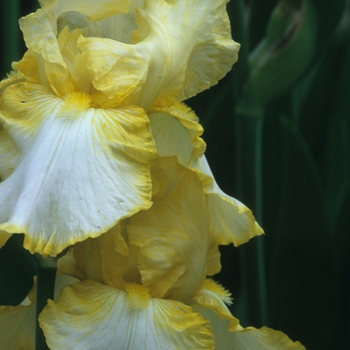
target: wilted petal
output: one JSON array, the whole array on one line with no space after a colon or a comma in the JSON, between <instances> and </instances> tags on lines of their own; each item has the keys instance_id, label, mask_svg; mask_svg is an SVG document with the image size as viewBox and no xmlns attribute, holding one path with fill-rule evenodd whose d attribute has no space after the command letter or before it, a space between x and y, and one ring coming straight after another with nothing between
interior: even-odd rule
<instances>
[{"instance_id":1,"label":"wilted petal","mask_svg":"<svg viewBox=\"0 0 350 350\"><path fill-rule=\"evenodd\" d=\"M87 350L91 349L107 350L114 348L129 350L143 349L141 350L213 349L213 342L211 333L208 323L198 314L193 312L191 308L177 301L150 298L146 287L129 283L126 292L88 280L86 281L69 286L64 289L56 303L50 301L41 314L39 318L40 325L44 331L48 346L53 349L66 348Z\"/></svg>"},{"instance_id":2,"label":"wilted petal","mask_svg":"<svg viewBox=\"0 0 350 350\"><path fill-rule=\"evenodd\" d=\"M121 219L129 216L142 209L150 208L152 194L149 164L154 152L153 140L149 128L148 118L142 109L136 107L113 109L89 108L89 96L81 92L72 94L65 99L58 98L48 92L45 88L35 84L23 82L7 87L2 96L2 123L22 154L22 159L15 170L0 186L0 229L12 233L26 233L24 245L30 251L45 254L56 255L66 247L89 237L95 237L106 231Z\"/></svg>"}]
</instances>

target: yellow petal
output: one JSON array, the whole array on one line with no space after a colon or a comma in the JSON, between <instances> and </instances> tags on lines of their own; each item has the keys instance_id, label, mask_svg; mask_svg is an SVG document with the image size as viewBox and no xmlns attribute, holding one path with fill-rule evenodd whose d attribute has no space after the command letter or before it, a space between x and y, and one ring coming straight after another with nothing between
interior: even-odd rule
<instances>
[{"instance_id":1,"label":"yellow petal","mask_svg":"<svg viewBox=\"0 0 350 350\"><path fill-rule=\"evenodd\" d=\"M35 297L36 289L34 287L29 294L21 304L17 306L0 306L0 330L1 348L4 349L29 350L35 350ZM2 289L5 286L1 286Z\"/></svg>"},{"instance_id":2,"label":"yellow petal","mask_svg":"<svg viewBox=\"0 0 350 350\"><path fill-rule=\"evenodd\" d=\"M147 116L142 109L136 107L113 109L99 109L89 107L89 96L83 93L72 94L63 99L53 96L44 87L31 83L23 82L9 86L2 94L2 121L8 133L22 154L22 158L16 169L0 186L0 229L12 233L26 233L24 245L30 251L54 256L65 248L89 237L95 237L106 231L121 219L129 216L140 210L150 208L152 192L149 163L154 153L154 147Z\"/></svg>"},{"instance_id":3,"label":"yellow petal","mask_svg":"<svg viewBox=\"0 0 350 350\"><path fill-rule=\"evenodd\" d=\"M203 129L199 122L198 118L193 111L183 103L176 103L170 107L154 107L148 112L153 135L155 140L158 154L163 157L176 155L180 164L187 166L203 155L206 147L205 143L200 136L203 134Z\"/></svg>"},{"instance_id":4,"label":"yellow petal","mask_svg":"<svg viewBox=\"0 0 350 350\"><path fill-rule=\"evenodd\" d=\"M97 2L93 0L77 0L73 1L57 0L52 0L42 3L43 7L35 12L28 15L20 19L20 25L27 47L36 53L43 56L44 60L50 62L65 65L60 52L57 40L57 20L62 13L73 11L79 12L86 16L93 21L97 21L120 12L126 12L129 7L129 1L125 0L101 0Z\"/></svg>"},{"instance_id":5,"label":"yellow petal","mask_svg":"<svg viewBox=\"0 0 350 350\"><path fill-rule=\"evenodd\" d=\"M233 197L227 195L220 189L215 180L205 157L203 156L198 161L191 165L191 168L197 173L203 184L203 189L207 196L208 209L211 228L216 236L218 244L223 245L232 243L237 246L246 242L255 236L263 234L263 231L256 221L251 211L242 203Z\"/></svg>"},{"instance_id":6,"label":"yellow petal","mask_svg":"<svg viewBox=\"0 0 350 350\"><path fill-rule=\"evenodd\" d=\"M102 0L98 2L90 0L78 0L74 1L56 0L42 2L42 8L20 19L20 26L24 36L24 39L29 50L22 61L13 65L14 69L18 70L30 77L36 79L45 86L52 89L56 93L62 96L71 92L76 88L71 72L73 62L68 61L61 50L63 45L59 43L58 21L61 14L78 13L86 17L91 21L97 21L117 13L123 12L127 12L130 4L128 0ZM88 86L83 91L87 92Z\"/></svg>"},{"instance_id":7,"label":"yellow petal","mask_svg":"<svg viewBox=\"0 0 350 350\"><path fill-rule=\"evenodd\" d=\"M194 310L198 311L204 317L210 321L210 323L214 337L215 345L215 349L226 350L250 350L254 349L265 350L305 350L305 347L298 341L294 342L290 339L284 333L265 327L258 329L251 327L243 328L238 325L235 330L228 331L230 321L228 320L222 319L212 310L208 308L193 306Z\"/></svg>"},{"instance_id":8,"label":"yellow petal","mask_svg":"<svg viewBox=\"0 0 350 350\"><path fill-rule=\"evenodd\" d=\"M237 59L239 45L232 41L229 20L226 11L226 0L196 0L192 1L184 0L173 1L153 0L145 0L143 8L138 9L136 19L139 29L133 33L132 42L137 50L143 53L144 57L149 57L150 67L147 81L140 95L140 105L147 109L152 104L166 106L170 106L177 100L183 100L195 95L215 84L230 70L232 65Z\"/></svg>"},{"instance_id":9,"label":"yellow petal","mask_svg":"<svg viewBox=\"0 0 350 350\"><path fill-rule=\"evenodd\" d=\"M192 298L190 304L196 303L202 307L210 309L214 311L218 314L221 319L230 320L228 328L230 330L235 330L239 323L238 319L235 318L230 312L226 305L227 304L232 304L231 293L227 291L220 285L212 280L206 279L203 283L201 287Z\"/></svg>"},{"instance_id":10,"label":"yellow petal","mask_svg":"<svg viewBox=\"0 0 350 350\"><path fill-rule=\"evenodd\" d=\"M20 160L20 152L2 124L0 124L0 183L12 174L15 168L17 167ZM1 119L1 112L0 114L0 121Z\"/></svg>"},{"instance_id":11,"label":"yellow petal","mask_svg":"<svg viewBox=\"0 0 350 350\"><path fill-rule=\"evenodd\" d=\"M153 205L149 210L140 212L130 219L130 224L127 228L129 243L140 247L138 265L142 278L142 283L149 288L152 296L170 298L185 301L192 295L205 278L208 271L208 253L212 254L212 243L214 239L209 230L209 224L207 218L205 197L196 174L178 164L175 159L161 158L157 163L159 167L165 167L169 180L166 191L160 191L153 199ZM217 264L219 260L218 248L216 244L217 258ZM214 271L217 272L217 265L215 266ZM164 196L159 195L165 192Z\"/></svg>"},{"instance_id":12,"label":"yellow petal","mask_svg":"<svg viewBox=\"0 0 350 350\"><path fill-rule=\"evenodd\" d=\"M126 280L132 278L132 282L140 282L140 274L136 267L136 255L126 244L121 234L121 225L118 224L110 230L99 237L93 239L89 239L75 245L73 251L75 261L81 270L85 273L87 278L112 286L119 289L124 289Z\"/></svg>"},{"instance_id":13,"label":"yellow petal","mask_svg":"<svg viewBox=\"0 0 350 350\"><path fill-rule=\"evenodd\" d=\"M176 156L180 163L196 172L202 182L203 190L206 194L210 226L217 238L217 243L226 245L232 243L237 246L246 242L254 236L262 234L264 232L255 221L254 217L250 210L238 200L225 194L219 187L214 178L206 159L203 155L206 146L200 137L202 133L202 128L198 123L197 118L191 110L182 104L175 104L169 108L159 108L153 107L150 112L150 118L152 131L156 144L158 154L163 157Z\"/></svg>"},{"instance_id":14,"label":"yellow petal","mask_svg":"<svg viewBox=\"0 0 350 350\"><path fill-rule=\"evenodd\" d=\"M111 40L112 39L81 38L79 45L84 55L85 62L83 63L92 76L92 83L96 90L102 91L109 99L115 99L116 105L127 104L135 104L135 96L140 90L146 79L148 71L148 63L144 57L136 51L133 46Z\"/></svg>"},{"instance_id":15,"label":"yellow petal","mask_svg":"<svg viewBox=\"0 0 350 350\"><path fill-rule=\"evenodd\" d=\"M91 349L108 350L116 347L121 350L132 350L141 349L145 350L206 349L213 349L213 342L211 333L208 323L198 314L193 312L191 308L177 301L150 298L145 287L138 285L128 285L126 292L88 280L66 287L62 292L56 303L50 301L41 314L39 318L40 325L44 331L48 346L53 349L59 348L80 349L87 350Z\"/></svg>"}]
</instances>

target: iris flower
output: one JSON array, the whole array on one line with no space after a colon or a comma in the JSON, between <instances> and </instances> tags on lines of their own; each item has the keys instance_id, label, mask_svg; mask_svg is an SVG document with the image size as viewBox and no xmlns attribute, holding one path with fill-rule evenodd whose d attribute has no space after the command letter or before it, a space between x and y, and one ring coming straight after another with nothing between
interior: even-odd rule
<instances>
[{"instance_id":1,"label":"iris flower","mask_svg":"<svg viewBox=\"0 0 350 350\"><path fill-rule=\"evenodd\" d=\"M41 9L19 20L28 49L21 61L13 64L14 72L1 82L0 147L0 245L13 233L25 233L24 247L32 252L55 256L67 247L91 237L97 237L123 219L151 207L152 187L150 164L155 157L173 151L189 167L195 167L204 152L204 147L195 154L187 155L190 148L198 150L189 139L183 150L163 148L162 136L157 135L157 130L167 129L175 141L178 129L193 135L186 108L180 102L215 84L227 73L236 60L239 45L231 40L229 22L225 8L226 0L167 1L159 0L132 1L122 0L83 1L41 0ZM159 141L156 149L155 138Z\"/></svg>"},{"instance_id":2,"label":"iris flower","mask_svg":"<svg viewBox=\"0 0 350 350\"><path fill-rule=\"evenodd\" d=\"M195 172L179 164L175 157L163 157L154 162L151 169L154 185L153 205L149 210L140 212L124 220L100 237L86 240L74 246L72 254L59 259L59 271L81 280L65 287L57 299L48 303L38 318L50 349L153 349L233 349L237 350L260 349L304 349L298 342L294 343L284 334L267 328L257 329L250 327L243 329L236 318L232 316L225 303L231 303L231 295L209 277L220 271L219 239L213 230L209 209L210 194L205 194L202 189L203 184Z\"/></svg>"}]
</instances>

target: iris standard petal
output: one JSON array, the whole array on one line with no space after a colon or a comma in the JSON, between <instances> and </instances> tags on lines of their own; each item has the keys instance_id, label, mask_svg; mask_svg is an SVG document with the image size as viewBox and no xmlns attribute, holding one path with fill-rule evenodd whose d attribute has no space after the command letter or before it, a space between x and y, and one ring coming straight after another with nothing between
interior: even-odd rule
<instances>
[{"instance_id":1,"label":"iris standard petal","mask_svg":"<svg viewBox=\"0 0 350 350\"><path fill-rule=\"evenodd\" d=\"M44 87L31 83L22 82L8 87L2 94L2 123L22 154L21 160L14 172L0 185L0 229L12 233L26 233L24 245L30 251L54 256L68 246L90 237L95 237L106 231L120 220L150 206L152 193L149 162L154 152L153 140L150 132L148 119L143 110L137 107L127 107L116 109L89 108L89 96L83 93L73 93L65 99L58 98L48 92Z\"/></svg>"},{"instance_id":2,"label":"iris standard petal","mask_svg":"<svg viewBox=\"0 0 350 350\"><path fill-rule=\"evenodd\" d=\"M140 95L140 105L146 109L151 105L171 106L176 100L181 101L195 95L213 85L227 73L236 61L239 45L232 40L229 21L226 11L227 0L196 0L192 1L184 0L169 1L157 0L145 0L144 6L136 10L136 21L139 28L133 33L132 42L137 50L145 57L149 57L149 72L147 80Z\"/></svg>"},{"instance_id":3,"label":"iris standard petal","mask_svg":"<svg viewBox=\"0 0 350 350\"><path fill-rule=\"evenodd\" d=\"M91 349L108 350L116 348L120 350L138 350L213 349L213 341L209 325L199 314L193 312L191 308L177 301L150 298L147 289L143 286L131 284L123 291L88 280L65 287L56 303L50 301L41 314L39 318L40 325L44 332L49 347L53 349Z\"/></svg>"},{"instance_id":4,"label":"iris standard petal","mask_svg":"<svg viewBox=\"0 0 350 350\"><path fill-rule=\"evenodd\" d=\"M20 26L24 36L24 39L29 50L21 61L13 64L13 68L20 71L29 77L37 79L41 84L49 88L58 95L63 96L82 86L77 86L73 78L72 66L75 63L67 61L62 52L64 44L59 42L59 30L63 29L58 27L59 16L63 14L78 12L87 17L91 21L97 21L115 14L128 11L130 5L130 1L124 0L103 0L98 2L89 0L77 0L73 1L57 0L52 0L42 3L43 7L35 12L28 15L20 19ZM91 80L82 91L89 92ZM80 56L77 54L77 60L81 64ZM83 72L85 67L80 67Z\"/></svg>"},{"instance_id":5,"label":"iris standard petal","mask_svg":"<svg viewBox=\"0 0 350 350\"><path fill-rule=\"evenodd\" d=\"M107 39L85 38L82 37L78 43L79 47L82 51L84 56L84 64L92 77L92 84L96 90L103 92L105 100L98 95L93 97L96 103L103 106L105 102L110 104L112 99L114 104L118 105L135 104L135 97L140 90L146 79L148 71L148 63L145 57L138 53L133 46Z\"/></svg>"},{"instance_id":6,"label":"iris standard petal","mask_svg":"<svg viewBox=\"0 0 350 350\"><path fill-rule=\"evenodd\" d=\"M131 2L127 0L101 0L97 2L93 0L76 0L72 1L60 0L52 0L42 3L43 7L35 12L21 18L19 22L27 47L37 54L42 55L44 60L53 63L57 63L65 67L65 64L60 53L57 38L57 20L61 14L71 11L79 12L85 15L92 21L97 21L120 12L127 12Z\"/></svg>"},{"instance_id":7,"label":"iris standard petal","mask_svg":"<svg viewBox=\"0 0 350 350\"><path fill-rule=\"evenodd\" d=\"M73 255L77 265L86 275L86 279L91 279L110 286L120 289L124 289L126 281L130 280L134 282L140 282L140 274L136 266L136 260L137 254L134 254L133 247L128 247L121 234L121 226L125 225L122 222L97 238L89 239L75 245L73 249Z\"/></svg>"},{"instance_id":8,"label":"iris standard petal","mask_svg":"<svg viewBox=\"0 0 350 350\"><path fill-rule=\"evenodd\" d=\"M139 247L138 266L142 277L141 282L148 287L152 296L168 298L184 301L191 297L194 292L205 278L209 269L216 271L220 268L218 248L211 245L214 239L210 232L206 212L206 205L205 196L202 190L200 182L196 174L177 163L175 158L169 159L159 158L157 164L160 168L166 168L165 174L170 177L166 191L160 191L153 199L153 205L149 210L140 212L129 219L131 224L127 226L128 238L130 243ZM209 253L213 257L212 249L216 249L216 261L207 259ZM209 262L216 267L208 267ZM159 193L164 193L163 197Z\"/></svg>"}]
</instances>

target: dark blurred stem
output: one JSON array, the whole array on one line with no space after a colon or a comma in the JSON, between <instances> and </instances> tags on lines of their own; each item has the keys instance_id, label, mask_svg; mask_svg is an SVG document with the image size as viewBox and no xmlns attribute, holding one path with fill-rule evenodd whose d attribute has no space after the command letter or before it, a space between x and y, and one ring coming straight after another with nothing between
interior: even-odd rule
<instances>
[{"instance_id":1,"label":"dark blurred stem","mask_svg":"<svg viewBox=\"0 0 350 350\"><path fill-rule=\"evenodd\" d=\"M248 108L236 108L236 121L237 179L237 189L239 197L253 212L257 221L262 225L262 218L263 214L262 201L263 192L262 185L262 141L264 114L263 110L252 110ZM244 294L246 303L245 307L246 313L246 321L251 325L259 327L268 323L266 281L264 243L264 237L260 236L253 239L239 248L243 287L242 293Z\"/></svg>"},{"instance_id":2,"label":"dark blurred stem","mask_svg":"<svg viewBox=\"0 0 350 350\"><path fill-rule=\"evenodd\" d=\"M2 33L1 42L4 49L2 52L2 57L1 70L9 71L11 66L12 61L20 58L20 32L18 24L18 19L20 16L20 2L15 0L2 1L0 7L2 15L2 21L1 25Z\"/></svg>"},{"instance_id":3,"label":"dark blurred stem","mask_svg":"<svg viewBox=\"0 0 350 350\"><path fill-rule=\"evenodd\" d=\"M247 77L249 68L248 56L249 52L247 25L245 19L245 5L244 0L236 0L234 1L230 1L227 8L231 22L232 38L241 45L239 53L238 61L233 67L231 75L232 77L233 90L233 94L236 101L239 97L243 86L243 84Z\"/></svg>"},{"instance_id":4,"label":"dark blurred stem","mask_svg":"<svg viewBox=\"0 0 350 350\"><path fill-rule=\"evenodd\" d=\"M41 312L46 305L48 299L53 300L54 296L55 279L57 267L56 263L56 259L51 257L44 258L39 255L36 255L37 264L37 281L36 304L36 333L35 350L49 350L45 340L44 334L41 328L40 329L38 318Z\"/></svg>"}]
</instances>

